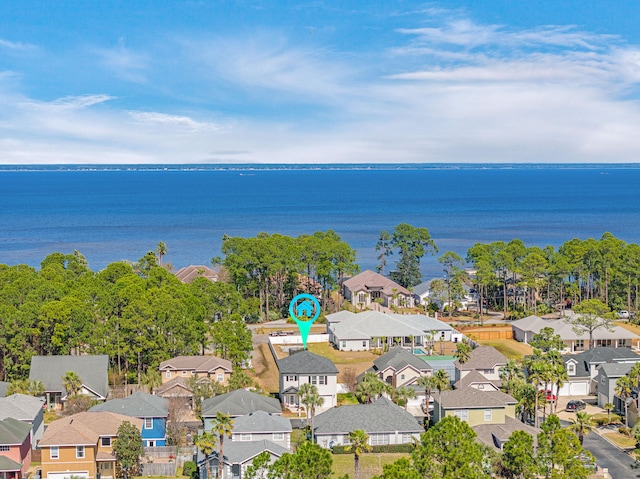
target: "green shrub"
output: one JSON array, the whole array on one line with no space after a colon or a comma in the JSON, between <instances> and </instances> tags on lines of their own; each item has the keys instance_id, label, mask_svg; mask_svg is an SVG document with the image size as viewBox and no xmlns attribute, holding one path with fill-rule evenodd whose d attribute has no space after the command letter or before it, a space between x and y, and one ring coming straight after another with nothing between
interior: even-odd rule
<instances>
[{"instance_id":1,"label":"green shrub","mask_svg":"<svg viewBox=\"0 0 640 479\"><path fill-rule=\"evenodd\" d=\"M192 461L188 461L184 463L183 470L183 476L194 479L198 477L198 471L196 463Z\"/></svg>"},{"instance_id":2,"label":"green shrub","mask_svg":"<svg viewBox=\"0 0 640 479\"><path fill-rule=\"evenodd\" d=\"M414 448L414 444L396 444L392 445L388 445L372 446L371 453L411 453ZM346 454L352 454L352 451L350 450L350 446L334 446L332 449L333 454L339 455Z\"/></svg>"}]
</instances>

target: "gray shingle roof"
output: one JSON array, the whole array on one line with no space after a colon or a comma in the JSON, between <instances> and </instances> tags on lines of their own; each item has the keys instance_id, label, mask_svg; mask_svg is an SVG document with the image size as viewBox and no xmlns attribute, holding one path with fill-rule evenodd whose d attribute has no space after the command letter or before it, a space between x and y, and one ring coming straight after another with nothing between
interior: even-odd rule
<instances>
[{"instance_id":1,"label":"gray shingle roof","mask_svg":"<svg viewBox=\"0 0 640 479\"><path fill-rule=\"evenodd\" d=\"M21 445L30 433L31 429L31 425L14 418L6 418L0 421L0 445Z\"/></svg>"},{"instance_id":2,"label":"gray shingle roof","mask_svg":"<svg viewBox=\"0 0 640 479\"><path fill-rule=\"evenodd\" d=\"M611 377L621 377L626 375L630 372L634 365L630 363L608 363L600 366L599 368L606 376Z\"/></svg>"},{"instance_id":3,"label":"gray shingle roof","mask_svg":"<svg viewBox=\"0 0 640 479\"><path fill-rule=\"evenodd\" d=\"M338 370L331 360L305 350L296 352L285 358L278 360L277 364L280 374L337 374Z\"/></svg>"},{"instance_id":4,"label":"gray shingle roof","mask_svg":"<svg viewBox=\"0 0 640 479\"><path fill-rule=\"evenodd\" d=\"M157 396L140 392L134 394L124 399L115 399L96 405L88 410L92 412L101 412L106 411L121 414L127 416L141 418L166 418L168 415L168 408L169 402L167 399Z\"/></svg>"},{"instance_id":5,"label":"gray shingle roof","mask_svg":"<svg viewBox=\"0 0 640 479\"><path fill-rule=\"evenodd\" d=\"M330 409L320 414L315 417L315 433L320 434L346 434L354 430L361 429L368 433L398 432L417 433L424 432L424 430L413 416L402 408L394 404L386 398L381 398L370 404L342 406Z\"/></svg>"},{"instance_id":6,"label":"gray shingle roof","mask_svg":"<svg viewBox=\"0 0 640 479\"><path fill-rule=\"evenodd\" d=\"M498 365L505 365L507 362L507 358L495 348L491 346L479 346L471 351L469 360L465 363L460 365L459 360L455 362L456 367L461 370L491 369Z\"/></svg>"},{"instance_id":7,"label":"gray shingle roof","mask_svg":"<svg viewBox=\"0 0 640 479\"><path fill-rule=\"evenodd\" d=\"M233 433L259 433L282 432L291 432L292 429L290 420L284 417L272 415L263 411L258 411L253 413L235 418L234 420Z\"/></svg>"},{"instance_id":8,"label":"gray shingle roof","mask_svg":"<svg viewBox=\"0 0 640 479\"><path fill-rule=\"evenodd\" d=\"M22 394L14 394L4 398L0 398L0 420L9 417L23 421L33 421L42 410L43 408L44 400L40 398L30 396Z\"/></svg>"},{"instance_id":9,"label":"gray shingle roof","mask_svg":"<svg viewBox=\"0 0 640 479\"><path fill-rule=\"evenodd\" d=\"M482 424L471 427L476 433L479 440L484 443L490 446L495 450L500 450L502 444L507 441L513 432L517 430L521 430L526 432L534 438L534 444L537 443L537 435L541 430L510 417L506 416L504 424Z\"/></svg>"},{"instance_id":10,"label":"gray shingle roof","mask_svg":"<svg viewBox=\"0 0 640 479\"><path fill-rule=\"evenodd\" d=\"M497 407L503 407L509 404L516 404L517 402L513 397L504 393L497 391L484 391L468 387L463 389L444 391L441 394L439 402L444 409L474 408ZM438 401L438 396L436 393L435 400Z\"/></svg>"},{"instance_id":11,"label":"gray shingle roof","mask_svg":"<svg viewBox=\"0 0 640 479\"><path fill-rule=\"evenodd\" d=\"M268 413L280 414L282 411L280 402L276 399L258 394L243 389L240 389L204 400L202 404L202 417L214 417L217 411L234 416L239 416L253 413L259 411L264 411Z\"/></svg>"},{"instance_id":12,"label":"gray shingle roof","mask_svg":"<svg viewBox=\"0 0 640 479\"><path fill-rule=\"evenodd\" d=\"M0 472L8 472L21 471L22 465L5 456L0 456Z\"/></svg>"},{"instance_id":13,"label":"gray shingle roof","mask_svg":"<svg viewBox=\"0 0 640 479\"><path fill-rule=\"evenodd\" d=\"M107 355L89 355L85 356L71 355L56 355L52 356L32 356L29 379L43 381L46 392L61 392L66 394L62 379L66 372L72 371L78 374L84 386L104 398L108 396L108 371L109 359Z\"/></svg>"},{"instance_id":14,"label":"gray shingle roof","mask_svg":"<svg viewBox=\"0 0 640 479\"><path fill-rule=\"evenodd\" d=\"M542 328L549 327L553 329L556 334L559 334L564 341L581 339L588 340L589 336L588 332L582 332L579 334L574 331L571 323L565 318L550 320L546 320L534 315L511 322L512 328L535 333L539 333ZM618 339L638 339L640 336L619 326L613 326L611 332L605 328L598 328L593 333L593 340Z\"/></svg>"},{"instance_id":15,"label":"gray shingle roof","mask_svg":"<svg viewBox=\"0 0 640 479\"><path fill-rule=\"evenodd\" d=\"M228 464L243 464L252 459L259 454L266 450L278 457L285 453L289 453L290 451L283 447L268 440L262 440L260 441L225 441L224 448L224 462Z\"/></svg>"},{"instance_id":16,"label":"gray shingle roof","mask_svg":"<svg viewBox=\"0 0 640 479\"><path fill-rule=\"evenodd\" d=\"M400 347L394 347L386 353L374 360L374 368L379 371L384 370L390 367L397 371L409 365L410 365L419 371L425 371L433 369L426 362L412 354L408 351Z\"/></svg>"}]
</instances>

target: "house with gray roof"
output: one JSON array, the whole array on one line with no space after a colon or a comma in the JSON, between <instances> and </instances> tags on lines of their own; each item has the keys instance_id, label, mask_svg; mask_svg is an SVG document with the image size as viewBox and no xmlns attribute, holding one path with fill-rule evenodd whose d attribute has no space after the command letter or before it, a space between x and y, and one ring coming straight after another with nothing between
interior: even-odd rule
<instances>
[{"instance_id":1,"label":"house with gray roof","mask_svg":"<svg viewBox=\"0 0 640 479\"><path fill-rule=\"evenodd\" d=\"M598 366L598 373L596 377L597 381L597 390L598 406L602 407L608 403L614 404L616 412L624 413L625 409L623 400L615 394L617 380L622 377L628 375L634 364L630 363L609 363Z\"/></svg>"},{"instance_id":2,"label":"house with gray roof","mask_svg":"<svg viewBox=\"0 0 640 479\"><path fill-rule=\"evenodd\" d=\"M562 339L565 344L565 351L569 353L577 353L595 347L623 347L630 348L639 346L640 336L620 326L614 326L609 330L605 328L597 328L593 333L594 345L589 345L589 332L576 332L573 326L566 318L554 319L546 319L533 315L511 322L514 339L527 343L545 327L552 328Z\"/></svg>"},{"instance_id":3,"label":"house with gray roof","mask_svg":"<svg viewBox=\"0 0 640 479\"><path fill-rule=\"evenodd\" d=\"M145 447L157 447L166 445L166 425L169 414L168 411L169 401L161 397L141 392L137 392L132 395L123 399L114 399L94 406L88 411L93 412L110 412L141 419L142 421L142 427L141 434L143 443Z\"/></svg>"},{"instance_id":4,"label":"house with gray roof","mask_svg":"<svg viewBox=\"0 0 640 479\"><path fill-rule=\"evenodd\" d=\"M4 479L21 479L27 476L31 462L32 446L30 433L31 429L30 424L11 418L5 418L0 421L0 473Z\"/></svg>"},{"instance_id":5,"label":"house with gray roof","mask_svg":"<svg viewBox=\"0 0 640 479\"><path fill-rule=\"evenodd\" d=\"M263 411L258 411L253 413L238 417L234 419L233 429L232 433L231 440L235 442L244 442L268 440L273 442L287 449L290 449L290 437L292 429L291 423L289 419L279 415L273 415ZM207 427L205 423L205 431Z\"/></svg>"},{"instance_id":6,"label":"house with gray roof","mask_svg":"<svg viewBox=\"0 0 640 479\"><path fill-rule=\"evenodd\" d=\"M267 396L242 389L238 389L230 392L212 397L204 400L201 408L206 430L208 420L214 417L218 411L235 418L261 411L274 415L278 415L282 413L281 403L278 399Z\"/></svg>"},{"instance_id":7,"label":"house with gray roof","mask_svg":"<svg viewBox=\"0 0 640 479\"><path fill-rule=\"evenodd\" d=\"M44 399L22 394L15 394L0 399L0 420L11 418L30 425L31 433L30 443L35 447L38 441L42 436L44 432Z\"/></svg>"},{"instance_id":8,"label":"house with gray roof","mask_svg":"<svg viewBox=\"0 0 640 479\"><path fill-rule=\"evenodd\" d=\"M412 293L402 286L390 279L371 270L366 270L343 282L343 294L345 299L361 309L370 307L376 300L380 300L384 306L389 307L394 306L412 308L414 305L414 299Z\"/></svg>"},{"instance_id":9,"label":"house with gray roof","mask_svg":"<svg viewBox=\"0 0 640 479\"><path fill-rule=\"evenodd\" d=\"M221 479L244 479L246 470L252 463L256 456L265 451L269 453L271 463L285 454L291 451L271 441L265 440L258 441L225 441L223 455L223 475ZM208 469L210 468L217 475L218 461L218 452L217 449L210 455L210 465L208 468L206 458L200 449L198 450L197 461L200 479L208 479Z\"/></svg>"},{"instance_id":10,"label":"house with gray roof","mask_svg":"<svg viewBox=\"0 0 640 479\"><path fill-rule=\"evenodd\" d=\"M515 409L518 401L511 396L500 391L479 389L472 387L467 387L462 389L444 391L435 394L434 408L432 419L435 424L446 416L455 416L467 422L476 433L481 441L495 449L500 449L514 430L524 430L535 438L539 430L526 425L517 419Z\"/></svg>"},{"instance_id":11,"label":"house with gray roof","mask_svg":"<svg viewBox=\"0 0 640 479\"><path fill-rule=\"evenodd\" d=\"M299 410L304 407L300 402L298 394L299 389L302 384L309 383L316 386L319 394L323 401L323 405L316 409L319 411L334 407L337 403L337 380L338 370L331 360L305 350L291 351L289 356L277 361L279 372L279 393L282 404L290 410Z\"/></svg>"},{"instance_id":12,"label":"house with gray roof","mask_svg":"<svg viewBox=\"0 0 640 479\"><path fill-rule=\"evenodd\" d=\"M507 358L495 348L491 346L478 346L471 351L469 358L464 364L457 360L455 362L455 382L457 383L463 380L470 372L475 372L483 376L486 380L490 381L495 385L496 389L501 385L500 374L500 369L507 364Z\"/></svg>"},{"instance_id":13,"label":"house with gray roof","mask_svg":"<svg viewBox=\"0 0 640 479\"><path fill-rule=\"evenodd\" d=\"M106 400L109 391L108 386L108 377L109 357L105 355L55 355L51 356L32 356L29 379L42 381L45 386L45 394L48 407L60 407L67 399L68 392L64 386L62 378L68 372L74 372L80 377L81 387L78 394L87 396L95 400L102 401Z\"/></svg>"},{"instance_id":14,"label":"house with gray roof","mask_svg":"<svg viewBox=\"0 0 640 479\"><path fill-rule=\"evenodd\" d=\"M334 322L328 326L329 340L336 348L342 351L360 351L378 348L393 347L393 345L399 345L406 348L432 348L436 341L451 341L456 342L462 340L462 334L446 323L425 315L417 314L404 315L400 314L383 313L378 311L366 311L345 318L338 322Z\"/></svg>"},{"instance_id":15,"label":"house with gray roof","mask_svg":"<svg viewBox=\"0 0 640 479\"><path fill-rule=\"evenodd\" d=\"M418 439L420 435L424 430L415 417L385 397L381 397L371 404L347 405L330 409L316 416L314 420L314 433L317 443L324 448L332 448L333 446L349 444L348 437L350 432L360 429L365 431L369 437L369 445L409 444Z\"/></svg>"},{"instance_id":16,"label":"house with gray roof","mask_svg":"<svg viewBox=\"0 0 640 479\"><path fill-rule=\"evenodd\" d=\"M598 381L596 377L600 366L611 363L632 363L640 362L640 355L630 349L626 348L594 347L595 348L576 354L564 355L563 359L569 380L560 388L559 396L585 396L596 393L598 389Z\"/></svg>"}]
</instances>

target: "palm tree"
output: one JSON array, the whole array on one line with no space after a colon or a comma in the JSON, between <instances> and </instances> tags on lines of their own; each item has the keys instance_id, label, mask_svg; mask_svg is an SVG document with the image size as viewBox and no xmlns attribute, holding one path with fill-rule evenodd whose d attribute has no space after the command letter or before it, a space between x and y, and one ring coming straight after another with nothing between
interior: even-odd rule
<instances>
[{"instance_id":1,"label":"palm tree","mask_svg":"<svg viewBox=\"0 0 640 479\"><path fill-rule=\"evenodd\" d=\"M217 444L217 439L214 434L203 431L203 433L194 437L194 444L202 451L205 456L207 465L208 478L211 479L213 478L211 467L211 463L210 458ZM219 456L219 464L223 463Z\"/></svg>"},{"instance_id":2,"label":"palm tree","mask_svg":"<svg viewBox=\"0 0 640 479\"><path fill-rule=\"evenodd\" d=\"M233 421L230 415L217 411L213 422L212 433L217 434L219 446L218 461L218 477L222 478L224 463L223 442L225 436L231 437L233 429Z\"/></svg>"},{"instance_id":3,"label":"palm tree","mask_svg":"<svg viewBox=\"0 0 640 479\"><path fill-rule=\"evenodd\" d=\"M311 440L313 443L314 437L314 420L316 408L322 406L324 399L319 395L317 387L314 384L306 383L300 386L298 393L301 402L305 407L307 414L307 425L309 428L309 419L311 419L310 434L311 432Z\"/></svg>"},{"instance_id":4,"label":"palm tree","mask_svg":"<svg viewBox=\"0 0 640 479\"><path fill-rule=\"evenodd\" d=\"M167 253L167 249L166 244L162 241L161 240L158 244L156 252L157 252L158 256L158 260L159 266L161 266L162 268L163 262L163 256Z\"/></svg>"},{"instance_id":5,"label":"palm tree","mask_svg":"<svg viewBox=\"0 0 640 479\"><path fill-rule=\"evenodd\" d=\"M460 364L464 364L469 361L472 349L468 342L464 341L457 344L456 353L455 351L454 356Z\"/></svg>"},{"instance_id":6,"label":"palm tree","mask_svg":"<svg viewBox=\"0 0 640 479\"><path fill-rule=\"evenodd\" d=\"M628 427L627 401L631 394L633 386L631 379L627 376L623 376L616 381L615 394L622 400L624 404L625 420L625 427Z\"/></svg>"},{"instance_id":7,"label":"palm tree","mask_svg":"<svg viewBox=\"0 0 640 479\"><path fill-rule=\"evenodd\" d=\"M589 434L595 427L595 424L592 418L592 416L583 411L578 411L580 412L576 412L576 417L571 419L572 425L568 428L577 434L581 445L582 445L584 440L584 436Z\"/></svg>"},{"instance_id":8,"label":"palm tree","mask_svg":"<svg viewBox=\"0 0 640 479\"><path fill-rule=\"evenodd\" d=\"M147 371L142 374L141 379L142 384L146 386L151 394L153 394L153 390L158 387L162 384L162 379L160 374L157 369L149 368L148 367Z\"/></svg>"},{"instance_id":9,"label":"palm tree","mask_svg":"<svg viewBox=\"0 0 640 479\"><path fill-rule=\"evenodd\" d=\"M80 390L82 386L82 382L79 376L76 372L72 371L67 371L62 378L63 385L67 392L67 396L70 397L75 396Z\"/></svg>"},{"instance_id":10,"label":"palm tree","mask_svg":"<svg viewBox=\"0 0 640 479\"><path fill-rule=\"evenodd\" d=\"M349 442L350 440L349 450L354 452L354 459L355 479L358 479L359 475L359 461L361 454L371 451L371 447L368 443L369 437L364 430L355 430L349 433Z\"/></svg>"},{"instance_id":11,"label":"palm tree","mask_svg":"<svg viewBox=\"0 0 640 479\"><path fill-rule=\"evenodd\" d=\"M447 371L441 369L436 371L433 375L434 381L434 386L438 393L438 397L439 411L438 418L442 420L441 413L441 393L443 390L447 390L451 388L451 382Z\"/></svg>"},{"instance_id":12,"label":"palm tree","mask_svg":"<svg viewBox=\"0 0 640 479\"><path fill-rule=\"evenodd\" d=\"M430 416L429 405L431 397L432 390L435 389L435 380L433 376L422 376L417 380L417 384L424 388L425 392L425 407L426 423L429 424Z\"/></svg>"},{"instance_id":13,"label":"palm tree","mask_svg":"<svg viewBox=\"0 0 640 479\"><path fill-rule=\"evenodd\" d=\"M385 392L389 392L390 385L380 380L374 372L370 371L365 373L356 388L355 394L359 401L367 403L371 403Z\"/></svg>"},{"instance_id":14,"label":"palm tree","mask_svg":"<svg viewBox=\"0 0 640 479\"><path fill-rule=\"evenodd\" d=\"M405 411L407 410L408 400L416 397L415 391L409 387L403 386L396 389L393 393L397 402L404 401L404 407Z\"/></svg>"},{"instance_id":15,"label":"palm tree","mask_svg":"<svg viewBox=\"0 0 640 479\"><path fill-rule=\"evenodd\" d=\"M607 402L609 403L604 404L603 408L607 411L608 415L608 421L610 424L611 420L610 415L612 410L616 408L615 407L611 402Z\"/></svg>"}]
</instances>

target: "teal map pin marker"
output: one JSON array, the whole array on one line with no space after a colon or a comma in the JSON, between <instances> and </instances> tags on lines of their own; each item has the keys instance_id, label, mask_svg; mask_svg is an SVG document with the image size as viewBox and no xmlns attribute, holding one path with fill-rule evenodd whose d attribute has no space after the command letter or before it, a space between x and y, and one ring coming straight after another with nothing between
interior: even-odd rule
<instances>
[{"instance_id":1,"label":"teal map pin marker","mask_svg":"<svg viewBox=\"0 0 640 479\"><path fill-rule=\"evenodd\" d=\"M289 312L290 316L296 323L300 332L304 349L307 349L307 341L311 326L315 320L319 317L320 311L320 305L317 299L312 295L304 293L296 296L290 301Z\"/></svg>"}]
</instances>

